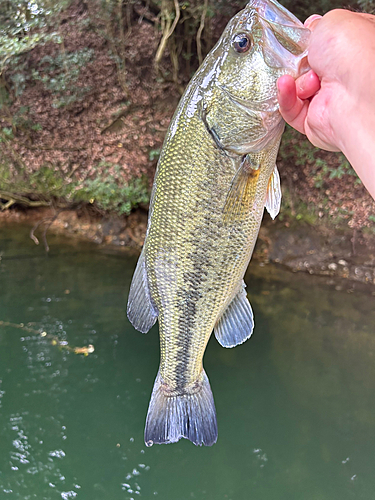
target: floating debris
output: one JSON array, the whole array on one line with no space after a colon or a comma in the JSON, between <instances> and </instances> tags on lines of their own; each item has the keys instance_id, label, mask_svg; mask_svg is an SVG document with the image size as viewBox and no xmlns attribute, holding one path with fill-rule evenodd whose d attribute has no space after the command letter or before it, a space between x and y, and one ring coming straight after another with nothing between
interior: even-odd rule
<instances>
[{"instance_id":1,"label":"floating debris","mask_svg":"<svg viewBox=\"0 0 375 500\"><path fill-rule=\"evenodd\" d=\"M52 345L57 345L60 349L64 349L77 354L82 354L85 356L87 356L95 351L95 347L91 344L81 347L74 347L68 345L67 341L59 339L59 337L55 335L49 334L45 331L41 331L30 327L32 323L28 323L25 327L24 323L16 324L10 322L0 321L0 326L7 326L24 330L30 333L38 335L41 337L46 338L50 340Z\"/></svg>"}]
</instances>

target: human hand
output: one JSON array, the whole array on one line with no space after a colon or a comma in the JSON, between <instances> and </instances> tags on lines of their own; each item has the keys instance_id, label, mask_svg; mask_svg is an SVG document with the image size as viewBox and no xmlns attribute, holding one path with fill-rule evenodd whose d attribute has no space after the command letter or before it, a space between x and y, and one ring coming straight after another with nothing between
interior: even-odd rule
<instances>
[{"instance_id":1,"label":"human hand","mask_svg":"<svg viewBox=\"0 0 375 500\"><path fill-rule=\"evenodd\" d=\"M305 26L312 31L308 49L308 61L311 71L295 80L290 76L286 75L278 79L278 95L280 111L286 122L304 134L316 146L329 151L343 151L371 193L375 197L375 64L375 16L342 10L332 10L322 17L315 15L305 20Z\"/></svg>"},{"instance_id":2,"label":"human hand","mask_svg":"<svg viewBox=\"0 0 375 500\"><path fill-rule=\"evenodd\" d=\"M366 84L364 76L368 73L368 68L359 79L358 72L366 63L370 65L373 60L366 61L365 53L371 39L366 37L369 30L375 37L375 16L342 10L332 10L324 16L313 15L305 21L305 26L312 31L308 52L308 62L312 70L294 81L292 77L286 75L279 79L278 84L280 111L286 121L300 132L305 133L311 142L318 147L333 151L340 150L341 140L336 129L342 117L352 110L357 109L353 102L360 97L364 98L360 91ZM373 38L373 50L375 49Z\"/></svg>"}]
</instances>

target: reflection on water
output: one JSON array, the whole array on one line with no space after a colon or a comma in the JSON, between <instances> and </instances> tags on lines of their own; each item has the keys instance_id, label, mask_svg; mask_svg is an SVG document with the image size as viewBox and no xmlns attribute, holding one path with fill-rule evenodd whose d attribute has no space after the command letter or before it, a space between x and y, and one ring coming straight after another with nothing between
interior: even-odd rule
<instances>
[{"instance_id":1,"label":"reflection on water","mask_svg":"<svg viewBox=\"0 0 375 500\"><path fill-rule=\"evenodd\" d=\"M338 291L313 277L284 273L270 266L261 268L254 262L247 277L249 295L255 313L256 327L252 340L234 349L223 349L211 338L205 358L205 367L212 385L218 414L219 440L212 448L198 448L186 441L174 445L146 448L143 441L143 428L150 394L158 365L157 326L147 336L135 331L127 321L125 313L126 296L137 257L124 253L114 253L89 245L50 237L51 252L48 256L27 237L27 230L0 229L0 322L32 324L32 329L46 332L73 346L95 345L95 352L86 357L61 349L47 337L0 324L0 498L33 499L125 500L138 498L172 500L198 499L315 500L372 499L375 491L375 325L374 297L369 293Z\"/></svg>"}]
</instances>

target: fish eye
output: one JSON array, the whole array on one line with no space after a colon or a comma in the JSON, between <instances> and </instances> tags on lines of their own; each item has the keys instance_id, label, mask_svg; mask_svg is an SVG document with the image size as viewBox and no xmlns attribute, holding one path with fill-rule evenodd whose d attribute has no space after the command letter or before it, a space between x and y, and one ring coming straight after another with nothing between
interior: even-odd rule
<instances>
[{"instance_id":1,"label":"fish eye","mask_svg":"<svg viewBox=\"0 0 375 500\"><path fill-rule=\"evenodd\" d=\"M235 35L232 41L232 45L236 52L241 53L247 52L250 49L251 45L251 40L249 36L249 35L242 33Z\"/></svg>"}]
</instances>

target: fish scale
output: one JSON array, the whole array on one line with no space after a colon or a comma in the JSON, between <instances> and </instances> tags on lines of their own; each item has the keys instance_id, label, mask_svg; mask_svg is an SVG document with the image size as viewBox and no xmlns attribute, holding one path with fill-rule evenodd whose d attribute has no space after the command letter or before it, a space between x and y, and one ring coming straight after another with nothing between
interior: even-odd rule
<instances>
[{"instance_id":1,"label":"fish scale","mask_svg":"<svg viewBox=\"0 0 375 500\"><path fill-rule=\"evenodd\" d=\"M199 445L212 445L217 439L216 413L209 382L203 368L203 356L212 331L223 346L232 347L241 343L251 336L253 329L253 314L244 289L243 277L252 254L265 206L273 217L278 213L280 202L280 185L275 163L284 124L278 111L276 92L276 79L287 72L296 76L297 63L305 56L306 31L298 20L273 0L254 0L230 21L222 36L193 78L180 102L169 127L158 164L152 195L146 240L133 278L128 301L128 316L133 326L146 333L158 317L160 342L160 366L151 398L146 422L145 437L146 444L175 442L184 437ZM291 54L286 48L300 46L300 54ZM286 60L285 64L279 62L282 55ZM239 36L242 44L235 46Z\"/></svg>"}]
</instances>

